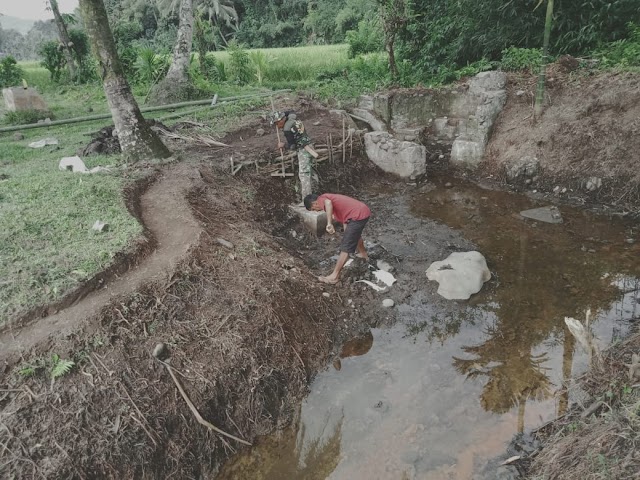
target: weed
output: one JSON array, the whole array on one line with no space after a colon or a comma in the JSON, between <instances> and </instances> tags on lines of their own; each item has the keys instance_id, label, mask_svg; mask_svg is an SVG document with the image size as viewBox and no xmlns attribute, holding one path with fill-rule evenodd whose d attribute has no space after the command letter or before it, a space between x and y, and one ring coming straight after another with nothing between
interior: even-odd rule
<instances>
[{"instance_id":1,"label":"weed","mask_svg":"<svg viewBox=\"0 0 640 480\"><path fill-rule=\"evenodd\" d=\"M502 70L509 71L516 71L527 70L530 72L537 72L539 69L543 59L542 50L537 48L521 48L511 47L502 51L502 57L500 61L500 66Z\"/></svg>"},{"instance_id":2,"label":"weed","mask_svg":"<svg viewBox=\"0 0 640 480\"><path fill-rule=\"evenodd\" d=\"M53 380L60 377L67 375L75 365L74 361L62 359L57 354L53 354L51 358L50 376Z\"/></svg>"}]
</instances>

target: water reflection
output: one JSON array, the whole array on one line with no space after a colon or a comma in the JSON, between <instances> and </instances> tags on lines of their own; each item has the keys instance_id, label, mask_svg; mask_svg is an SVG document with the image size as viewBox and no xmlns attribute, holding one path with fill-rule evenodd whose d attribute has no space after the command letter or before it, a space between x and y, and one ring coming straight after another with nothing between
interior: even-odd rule
<instances>
[{"instance_id":1,"label":"water reflection","mask_svg":"<svg viewBox=\"0 0 640 480\"><path fill-rule=\"evenodd\" d=\"M588 307L595 313L594 330L604 345L627 332L630 321L640 314L636 296L640 267L638 246L625 243L628 226L562 207L563 225L543 225L521 219L516 212L536 206L523 197L466 186L462 190L438 188L427 194L416 194L409 202L414 216L407 219L406 203L388 216L389 234L379 234L388 250L399 255L415 252L407 271L399 270L399 281L425 284L424 271L436 258L426 242L402 243L398 230L406 238L425 238L425 219L432 219L460 230L485 256L495 278L468 302L443 302L420 287L395 309L399 322L390 329L373 329L371 333L344 346L340 371L332 369L319 373L302 406L298 426L264 440L262 445L232 461L219 478L296 479L404 479L437 480L494 479L493 473L483 473L489 458L502 454L511 437L565 412L571 399L568 387L574 375L586 366L586 358L564 326L565 315L581 319Z\"/></svg>"}]
</instances>

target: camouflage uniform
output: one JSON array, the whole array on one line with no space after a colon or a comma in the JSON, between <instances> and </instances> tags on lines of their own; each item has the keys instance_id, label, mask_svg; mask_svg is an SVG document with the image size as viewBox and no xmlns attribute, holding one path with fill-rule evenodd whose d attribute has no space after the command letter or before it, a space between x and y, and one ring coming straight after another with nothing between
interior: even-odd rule
<instances>
[{"instance_id":1,"label":"camouflage uniform","mask_svg":"<svg viewBox=\"0 0 640 480\"><path fill-rule=\"evenodd\" d=\"M301 194L302 198L312 193L313 165L313 157L304 147L311 144L311 140L305 130L303 122L297 119L295 114L290 113L284 126L283 131L288 143L289 149L297 149L299 173L299 177L301 185Z\"/></svg>"}]
</instances>

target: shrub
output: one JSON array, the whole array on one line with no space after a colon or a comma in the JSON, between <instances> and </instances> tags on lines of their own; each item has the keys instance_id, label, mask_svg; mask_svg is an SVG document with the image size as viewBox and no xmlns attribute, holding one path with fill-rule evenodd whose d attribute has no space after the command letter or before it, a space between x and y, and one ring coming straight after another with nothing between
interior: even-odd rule
<instances>
[{"instance_id":1,"label":"shrub","mask_svg":"<svg viewBox=\"0 0 640 480\"><path fill-rule=\"evenodd\" d=\"M266 55L263 51L255 50L248 53L254 70L254 75L256 80L259 85L262 85L265 79L271 58Z\"/></svg>"},{"instance_id":2,"label":"shrub","mask_svg":"<svg viewBox=\"0 0 640 480\"><path fill-rule=\"evenodd\" d=\"M595 55L600 61L601 67L635 67L640 66L640 26L630 23L628 27L630 33L628 38L609 43L603 46L597 50Z\"/></svg>"},{"instance_id":3,"label":"shrub","mask_svg":"<svg viewBox=\"0 0 640 480\"><path fill-rule=\"evenodd\" d=\"M205 55L202 60L202 74L208 81L213 82L221 82L226 80L224 66L224 62L217 62L213 56L209 55Z\"/></svg>"},{"instance_id":4,"label":"shrub","mask_svg":"<svg viewBox=\"0 0 640 480\"><path fill-rule=\"evenodd\" d=\"M43 120L47 118L53 119L53 115L50 111L32 110L25 110L21 111L16 111L6 112L5 119L8 124L15 125L33 124L38 123L39 120Z\"/></svg>"},{"instance_id":5,"label":"shrub","mask_svg":"<svg viewBox=\"0 0 640 480\"><path fill-rule=\"evenodd\" d=\"M156 83L159 79L165 75L169 66L168 61L165 57L158 55L151 48L141 48L138 52L138 56L135 65L138 80L143 84L148 85Z\"/></svg>"},{"instance_id":6,"label":"shrub","mask_svg":"<svg viewBox=\"0 0 640 480\"><path fill-rule=\"evenodd\" d=\"M12 56L8 56L0 62L0 88L5 88L19 85L24 75L23 70L17 65L17 61Z\"/></svg>"},{"instance_id":7,"label":"shrub","mask_svg":"<svg viewBox=\"0 0 640 480\"><path fill-rule=\"evenodd\" d=\"M500 61L500 66L502 70L509 71L516 71L527 70L531 72L537 72L542 64L543 56L542 50L537 48L523 48L511 47L502 51L502 57Z\"/></svg>"},{"instance_id":8,"label":"shrub","mask_svg":"<svg viewBox=\"0 0 640 480\"><path fill-rule=\"evenodd\" d=\"M354 58L358 55L363 54L370 53L382 50L384 45L384 38L382 30L377 20L364 20L359 22L357 30L351 30L346 33L346 38L349 45L348 54L349 58Z\"/></svg>"},{"instance_id":9,"label":"shrub","mask_svg":"<svg viewBox=\"0 0 640 480\"><path fill-rule=\"evenodd\" d=\"M47 41L42 44L39 51L39 54L43 59L40 64L49 71L51 80L55 82L59 82L62 76L66 63L65 57L59 42L55 41Z\"/></svg>"},{"instance_id":10,"label":"shrub","mask_svg":"<svg viewBox=\"0 0 640 480\"><path fill-rule=\"evenodd\" d=\"M228 47L229 59L227 71L227 75L228 79L238 85L245 85L251 82L252 72L249 56L246 50L241 47L235 42L231 42Z\"/></svg>"}]
</instances>

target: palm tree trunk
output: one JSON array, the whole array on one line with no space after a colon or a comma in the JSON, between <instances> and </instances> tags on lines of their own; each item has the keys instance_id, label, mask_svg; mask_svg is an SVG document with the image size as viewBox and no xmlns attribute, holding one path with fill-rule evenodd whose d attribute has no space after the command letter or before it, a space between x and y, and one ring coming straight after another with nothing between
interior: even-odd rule
<instances>
[{"instance_id":1,"label":"palm tree trunk","mask_svg":"<svg viewBox=\"0 0 640 480\"><path fill-rule=\"evenodd\" d=\"M60 42L62 44L71 80L75 80L77 75L77 68L72 49L72 44L65 24L59 10L57 0L49 0L51 8L57 28Z\"/></svg>"},{"instance_id":2,"label":"palm tree trunk","mask_svg":"<svg viewBox=\"0 0 640 480\"><path fill-rule=\"evenodd\" d=\"M538 119L542 113L542 109L544 101L546 78L546 71L549 58L548 57L548 48L552 26L553 14L554 0L547 0L547 7L545 23L545 28L543 40L543 56L538 79L535 102L534 113L534 118Z\"/></svg>"},{"instance_id":3,"label":"palm tree trunk","mask_svg":"<svg viewBox=\"0 0 640 480\"><path fill-rule=\"evenodd\" d=\"M193 0L182 0L179 15L179 25L176 43L174 46L172 62L167 74L166 78L178 84L189 83L188 72L192 47L193 29L194 18L193 15Z\"/></svg>"},{"instance_id":4,"label":"palm tree trunk","mask_svg":"<svg viewBox=\"0 0 640 480\"><path fill-rule=\"evenodd\" d=\"M106 11L103 0L80 0L80 7L87 32L96 58L98 62L98 71L102 79L105 92L124 157L128 162L166 158L172 154L145 121L133 96L124 74L109 25Z\"/></svg>"},{"instance_id":5,"label":"palm tree trunk","mask_svg":"<svg viewBox=\"0 0 640 480\"><path fill-rule=\"evenodd\" d=\"M179 16L179 24L177 38L174 47L172 61L166 76L151 90L149 97L149 103L156 105L186 100L192 95L192 88L188 73L192 48L194 19L193 12L193 0L181 0Z\"/></svg>"}]
</instances>

